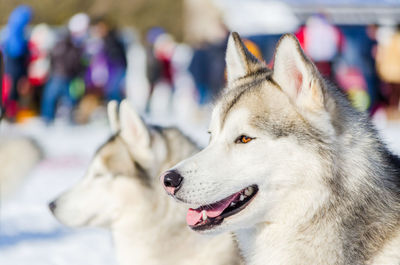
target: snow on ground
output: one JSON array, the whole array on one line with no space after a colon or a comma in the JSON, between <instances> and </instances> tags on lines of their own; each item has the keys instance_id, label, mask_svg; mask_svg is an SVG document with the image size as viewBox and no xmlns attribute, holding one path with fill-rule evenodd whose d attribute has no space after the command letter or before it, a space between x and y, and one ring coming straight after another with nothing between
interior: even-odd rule
<instances>
[{"instance_id":1,"label":"snow on ground","mask_svg":"<svg viewBox=\"0 0 400 265\"><path fill-rule=\"evenodd\" d=\"M72 185L82 177L93 154L99 145L107 139L109 132L106 122L102 121L92 125L71 127L63 124L47 127L38 122L23 126L6 126L1 128L1 134L6 135L26 134L34 137L44 149L46 155L45 159L34 169L21 188L11 197L1 203L0 212L0 264L5 265L99 265L112 265L116 264L113 253L112 241L108 232L100 229L88 228L73 229L65 227L58 223L50 213L47 207L48 202ZM380 124L381 134L392 150L400 155L400 124ZM204 129L200 132L183 123L185 129L204 144L207 137Z\"/></svg>"}]
</instances>

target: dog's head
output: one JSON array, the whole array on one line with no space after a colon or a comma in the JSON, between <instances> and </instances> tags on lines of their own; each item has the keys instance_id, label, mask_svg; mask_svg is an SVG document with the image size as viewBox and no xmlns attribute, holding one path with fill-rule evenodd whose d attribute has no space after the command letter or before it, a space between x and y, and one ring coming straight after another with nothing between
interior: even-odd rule
<instances>
[{"instance_id":1,"label":"dog's head","mask_svg":"<svg viewBox=\"0 0 400 265\"><path fill-rule=\"evenodd\" d=\"M139 211L146 208L151 209L152 197L152 178L156 173L151 170L157 170L158 158L162 157L163 150L158 149L156 156L154 148L156 137L151 137L148 128L127 102L123 101L120 106L119 119L117 112L117 106L115 102L111 102L108 107L109 119L113 133L112 137L99 148L89 166L85 175L81 181L50 203L50 209L59 221L68 226L107 226L127 211ZM142 215L138 213L137 219Z\"/></svg>"},{"instance_id":2,"label":"dog's head","mask_svg":"<svg viewBox=\"0 0 400 265\"><path fill-rule=\"evenodd\" d=\"M296 38L292 35L283 35L277 46L272 70L258 60L246 49L237 33L232 33L229 39L226 56L228 83L223 95L217 102L213 111L209 128L210 136L209 145L201 152L181 162L161 176L161 181L169 194L193 207L187 214L187 224L195 230L205 232L244 229L261 222L272 222L298 210L297 206L304 202L316 199L310 188L323 183L319 176L323 173L323 162L329 159L329 146L336 137L329 110L331 101L326 94L325 84L313 63L305 56Z\"/></svg>"}]
</instances>

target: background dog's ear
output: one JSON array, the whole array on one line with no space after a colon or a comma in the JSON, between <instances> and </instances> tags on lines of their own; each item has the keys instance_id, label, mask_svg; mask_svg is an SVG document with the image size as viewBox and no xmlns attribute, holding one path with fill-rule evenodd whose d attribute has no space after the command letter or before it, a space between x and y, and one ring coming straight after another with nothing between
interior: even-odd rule
<instances>
[{"instance_id":1,"label":"background dog's ear","mask_svg":"<svg viewBox=\"0 0 400 265\"><path fill-rule=\"evenodd\" d=\"M226 55L226 61L227 77L228 85L236 80L260 69L261 68L266 68L265 64L261 62L252 54L251 54L243 43L238 33L234 32L230 34L228 41Z\"/></svg>"},{"instance_id":2,"label":"background dog's ear","mask_svg":"<svg viewBox=\"0 0 400 265\"><path fill-rule=\"evenodd\" d=\"M112 133L114 134L118 132L120 129L120 123L118 117L118 105L117 101L113 100L108 103L107 108L108 119Z\"/></svg>"},{"instance_id":3,"label":"background dog's ear","mask_svg":"<svg viewBox=\"0 0 400 265\"><path fill-rule=\"evenodd\" d=\"M125 100L123 100L120 105L120 134L129 147L129 150L137 161L143 165L145 165L151 158L151 139L149 130L141 118L129 103Z\"/></svg>"},{"instance_id":4,"label":"background dog's ear","mask_svg":"<svg viewBox=\"0 0 400 265\"><path fill-rule=\"evenodd\" d=\"M282 36L277 45L275 53L273 72L273 78L281 88L289 97L293 104L302 109L317 111L324 107L324 98L322 88L322 80L318 71L312 62L307 58L295 36L291 34L287 34Z\"/></svg>"}]
</instances>

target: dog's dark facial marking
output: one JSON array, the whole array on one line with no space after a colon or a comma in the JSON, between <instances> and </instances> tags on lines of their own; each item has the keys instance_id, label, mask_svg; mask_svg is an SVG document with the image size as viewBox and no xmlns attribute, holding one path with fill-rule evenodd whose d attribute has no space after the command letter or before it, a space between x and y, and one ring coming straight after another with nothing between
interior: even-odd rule
<instances>
[{"instance_id":1,"label":"dog's dark facial marking","mask_svg":"<svg viewBox=\"0 0 400 265\"><path fill-rule=\"evenodd\" d=\"M260 90L262 85L266 81L272 82L271 76L271 72L268 68L264 68L264 69L254 73L251 73L239 79L235 88L231 88L220 100L225 100L226 102L222 111L220 115L221 125L221 129L222 129L229 113L233 108L240 100L244 96L255 92Z\"/></svg>"},{"instance_id":2,"label":"dog's dark facial marking","mask_svg":"<svg viewBox=\"0 0 400 265\"><path fill-rule=\"evenodd\" d=\"M107 144L114 142L119 136L120 138L120 132L118 132L114 134L109 137L106 142L99 146L95 153L96 156L106 145L107 147Z\"/></svg>"},{"instance_id":3,"label":"dog's dark facial marking","mask_svg":"<svg viewBox=\"0 0 400 265\"><path fill-rule=\"evenodd\" d=\"M151 177L147 171L137 162L134 162L135 169L136 175L142 182L146 186L150 187L151 185Z\"/></svg>"}]
</instances>

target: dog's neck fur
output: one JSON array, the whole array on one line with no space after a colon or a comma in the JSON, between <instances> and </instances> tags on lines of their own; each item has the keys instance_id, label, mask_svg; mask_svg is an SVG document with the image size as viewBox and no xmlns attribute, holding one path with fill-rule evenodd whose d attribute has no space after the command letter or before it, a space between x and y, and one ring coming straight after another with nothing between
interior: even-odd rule
<instances>
[{"instance_id":1,"label":"dog's neck fur","mask_svg":"<svg viewBox=\"0 0 400 265\"><path fill-rule=\"evenodd\" d=\"M234 231L247 265L289 264L400 264L400 207L399 166L389 158L390 154L382 143L378 140L377 135L367 118L351 109L345 103L341 111L335 110L346 125L341 128L336 128L338 132L334 147L328 146L326 152L331 154L322 158L329 164L334 166L327 172L320 172L318 179L324 179L322 183L315 182L307 186L315 189L311 194L321 195L319 198L309 197L306 188L295 191L283 201L276 213L278 222L271 222L259 223L248 229ZM354 119L346 121L347 115L354 115L362 121L358 124L351 123ZM322 194L330 194L325 199Z\"/></svg>"},{"instance_id":2,"label":"dog's neck fur","mask_svg":"<svg viewBox=\"0 0 400 265\"><path fill-rule=\"evenodd\" d=\"M306 210L312 208L306 206L321 198L307 198L308 194L304 193L300 190L291 194L280 206L279 213L276 213L274 220L282 220L278 222L265 222L257 224L252 228L235 231L239 246L247 265L285 264L289 265L300 264L327 264L327 260L331 261L331 264L340 264L337 247L340 243L335 233L336 229L332 223L323 221L319 224L315 224L311 223L313 213ZM308 222L300 223L307 218ZM325 243L330 241L330 245Z\"/></svg>"},{"instance_id":3,"label":"dog's neck fur","mask_svg":"<svg viewBox=\"0 0 400 265\"><path fill-rule=\"evenodd\" d=\"M153 137L163 137L166 150L165 158L159 157L160 165L152 180L149 198L153 198L152 202L144 206L141 212L143 218L137 218L137 209L130 211L127 207L118 219L112 223L111 228L118 261L120 265L144 264L148 265L169 264L239 264L233 241L228 234L222 235L215 238L206 238L189 230L185 223L184 218L186 211L185 207L167 196L159 183L158 175L162 172L176 163L198 151L197 147L189 140L182 135L177 136L178 131L171 129L162 129L153 133ZM232 255L226 255L229 250Z\"/></svg>"}]
</instances>

